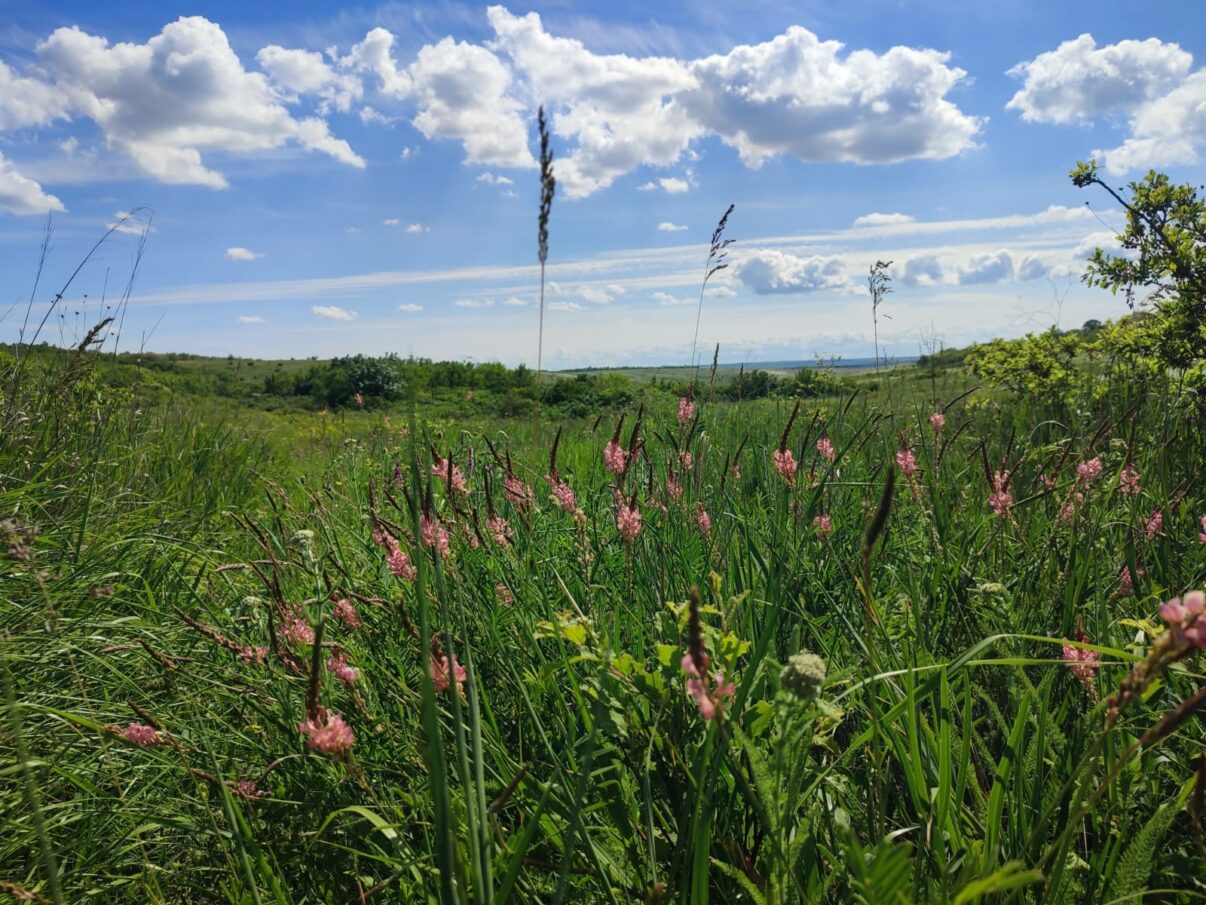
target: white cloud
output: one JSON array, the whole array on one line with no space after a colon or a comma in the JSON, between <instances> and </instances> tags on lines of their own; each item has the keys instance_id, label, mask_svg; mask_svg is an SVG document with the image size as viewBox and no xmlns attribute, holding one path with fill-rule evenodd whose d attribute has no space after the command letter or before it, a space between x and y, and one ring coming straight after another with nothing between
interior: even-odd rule
<instances>
[{"instance_id":1,"label":"white cloud","mask_svg":"<svg viewBox=\"0 0 1206 905\"><path fill-rule=\"evenodd\" d=\"M57 196L45 193L39 183L24 176L0 152L0 212L22 215L31 215L44 214L54 211L64 211L65 207Z\"/></svg>"},{"instance_id":2,"label":"white cloud","mask_svg":"<svg viewBox=\"0 0 1206 905\"><path fill-rule=\"evenodd\" d=\"M932 253L924 253L909 257L897 268L893 268L893 276L902 283L906 285L935 285L944 281L944 268L938 256Z\"/></svg>"},{"instance_id":3,"label":"white cloud","mask_svg":"<svg viewBox=\"0 0 1206 905\"><path fill-rule=\"evenodd\" d=\"M484 172L477 176L476 181L490 185L507 186L513 185L513 181L511 178L489 172Z\"/></svg>"},{"instance_id":4,"label":"white cloud","mask_svg":"<svg viewBox=\"0 0 1206 905\"><path fill-rule=\"evenodd\" d=\"M368 72L377 76L379 89L382 94L398 99L406 98L412 88L410 77L405 73L399 70L392 56L392 51L395 41L394 35L384 28L376 27L367 33L363 41L352 47L348 55L340 59L341 66L354 72Z\"/></svg>"},{"instance_id":5,"label":"white cloud","mask_svg":"<svg viewBox=\"0 0 1206 905\"><path fill-rule=\"evenodd\" d=\"M658 291L652 293L653 300L658 302L661 306L671 306L690 305L698 303L698 299L684 298L677 297L665 292Z\"/></svg>"},{"instance_id":6,"label":"white cloud","mask_svg":"<svg viewBox=\"0 0 1206 905\"><path fill-rule=\"evenodd\" d=\"M907 224L914 222L914 217L901 213L882 213L874 212L856 218L853 223L854 227L864 227Z\"/></svg>"},{"instance_id":7,"label":"white cloud","mask_svg":"<svg viewBox=\"0 0 1206 905\"><path fill-rule=\"evenodd\" d=\"M582 310L582 306L578 303L565 301L552 301L547 304L547 309L554 311L577 311Z\"/></svg>"},{"instance_id":8,"label":"white cloud","mask_svg":"<svg viewBox=\"0 0 1206 905\"><path fill-rule=\"evenodd\" d=\"M397 310L401 312L413 313L418 312L423 310L423 306L412 303L404 303L399 305Z\"/></svg>"},{"instance_id":9,"label":"white cloud","mask_svg":"<svg viewBox=\"0 0 1206 905\"><path fill-rule=\"evenodd\" d=\"M1077 258L1089 258L1098 247L1113 254L1118 254L1121 249L1118 235L1113 232L1103 230L1094 232L1087 235L1077 244L1073 252Z\"/></svg>"},{"instance_id":10,"label":"white cloud","mask_svg":"<svg viewBox=\"0 0 1206 905\"><path fill-rule=\"evenodd\" d=\"M342 140L332 137L323 118L294 119L265 75L245 70L219 26L202 17L182 17L143 44L110 42L75 27L57 29L37 47L38 57L53 86L65 96L70 110L94 120L109 146L128 154L145 173L163 182L225 188L226 177L205 165L201 154L216 151L247 155L276 149L291 143L312 151L320 151L345 164L362 168L365 162Z\"/></svg>"},{"instance_id":11,"label":"white cloud","mask_svg":"<svg viewBox=\"0 0 1206 905\"><path fill-rule=\"evenodd\" d=\"M1000 250L993 253L974 256L958 269L958 282L965 285L970 284L995 283L1012 278L1014 274L1014 263L1009 251Z\"/></svg>"},{"instance_id":12,"label":"white cloud","mask_svg":"<svg viewBox=\"0 0 1206 905\"><path fill-rule=\"evenodd\" d=\"M20 76L0 60L0 130L8 130L33 126L44 126L55 120L68 118L70 111L70 103L66 94L55 86L36 79Z\"/></svg>"},{"instance_id":13,"label":"white cloud","mask_svg":"<svg viewBox=\"0 0 1206 905\"><path fill-rule=\"evenodd\" d=\"M685 180L674 177L664 177L657 180L663 191L669 194L677 194L686 193L689 189L689 183Z\"/></svg>"},{"instance_id":14,"label":"white cloud","mask_svg":"<svg viewBox=\"0 0 1206 905\"><path fill-rule=\"evenodd\" d=\"M264 324L265 322L264 317L257 315L242 315L237 318L239 323L247 325L255 325Z\"/></svg>"},{"instance_id":15,"label":"white cloud","mask_svg":"<svg viewBox=\"0 0 1206 905\"><path fill-rule=\"evenodd\" d=\"M314 305L310 307L311 313L317 316L325 319L343 321L351 321L357 319L357 313L339 306Z\"/></svg>"},{"instance_id":16,"label":"white cloud","mask_svg":"<svg viewBox=\"0 0 1206 905\"><path fill-rule=\"evenodd\" d=\"M382 225L387 226L396 226L400 224L400 219L395 217L393 218L387 218L382 221Z\"/></svg>"},{"instance_id":17,"label":"white cloud","mask_svg":"<svg viewBox=\"0 0 1206 905\"><path fill-rule=\"evenodd\" d=\"M514 296L510 296L502 303L506 306L513 307L523 307L529 304L527 300Z\"/></svg>"},{"instance_id":18,"label":"white cloud","mask_svg":"<svg viewBox=\"0 0 1206 905\"><path fill-rule=\"evenodd\" d=\"M1173 43L1165 43L1153 38L1145 40L1125 40L1099 48L1091 35L1086 33L1060 44L1057 49L1040 54L1032 60L1019 63L1007 73L1024 82L1005 107L1018 110L1027 122L1085 123L1102 116L1132 113L1147 101L1163 95L1185 78L1192 63L1192 56Z\"/></svg>"},{"instance_id":19,"label":"white cloud","mask_svg":"<svg viewBox=\"0 0 1206 905\"><path fill-rule=\"evenodd\" d=\"M284 48L277 45L269 45L259 50L256 59L274 83L292 103L301 95L317 95L321 100L319 110L325 114L334 109L345 113L363 94L362 82L354 75L336 72L318 52Z\"/></svg>"},{"instance_id":20,"label":"white cloud","mask_svg":"<svg viewBox=\"0 0 1206 905\"><path fill-rule=\"evenodd\" d=\"M579 286L573 291L586 302L597 305L607 305L612 303L616 297L625 294L624 288L613 283L606 286Z\"/></svg>"},{"instance_id":21,"label":"white cloud","mask_svg":"<svg viewBox=\"0 0 1206 905\"><path fill-rule=\"evenodd\" d=\"M709 297L726 298L732 298L737 296L737 292L730 287L719 283L709 282L707 289L707 294Z\"/></svg>"},{"instance_id":22,"label":"white cloud","mask_svg":"<svg viewBox=\"0 0 1206 905\"><path fill-rule=\"evenodd\" d=\"M141 215L119 210L114 213L113 220L109 223L107 228L119 233L134 235L142 235L145 225Z\"/></svg>"},{"instance_id":23,"label":"white cloud","mask_svg":"<svg viewBox=\"0 0 1206 905\"><path fill-rule=\"evenodd\" d=\"M843 288L848 282L842 257L836 255L816 255L804 257L772 249L763 249L747 256L734 268L737 278L756 293L761 294L807 292Z\"/></svg>"},{"instance_id":24,"label":"white cloud","mask_svg":"<svg viewBox=\"0 0 1206 905\"><path fill-rule=\"evenodd\" d=\"M369 125L377 125L388 126L394 123L394 118L381 113L371 106L366 105L358 111L358 116L362 123Z\"/></svg>"},{"instance_id":25,"label":"white cloud","mask_svg":"<svg viewBox=\"0 0 1206 905\"><path fill-rule=\"evenodd\" d=\"M1206 146L1206 70L1199 70L1166 95L1141 106L1135 114L1131 124L1132 135L1117 148L1094 152L1095 156L1104 157L1107 170L1116 175L1132 170L1162 167L1180 164L1197 164L1201 158L1201 149Z\"/></svg>"},{"instance_id":26,"label":"white cloud","mask_svg":"<svg viewBox=\"0 0 1206 905\"><path fill-rule=\"evenodd\" d=\"M263 257L263 254L255 252L243 247L230 247L226 249L225 254L228 259L234 261L252 261Z\"/></svg>"},{"instance_id":27,"label":"white cloud","mask_svg":"<svg viewBox=\"0 0 1206 905\"><path fill-rule=\"evenodd\" d=\"M479 309L492 307L495 302L491 299L462 299L454 301L454 306L469 309Z\"/></svg>"},{"instance_id":28,"label":"white cloud","mask_svg":"<svg viewBox=\"0 0 1206 905\"><path fill-rule=\"evenodd\" d=\"M344 229L345 234L352 236L361 234L361 229L358 227L351 226Z\"/></svg>"},{"instance_id":29,"label":"white cloud","mask_svg":"<svg viewBox=\"0 0 1206 905\"><path fill-rule=\"evenodd\" d=\"M405 160L418 153L417 149L411 148L413 147L405 146L400 154L400 159Z\"/></svg>"},{"instance_id":30,"label":"white cloud","mask_svg":"<svg viewBox=\"0 0 1206 905\"><path fill-rule=\"evenodd\" d=\"M405 232L409 234L416 234L430 232L430 227L419 223L410 223L405 227Z\"/></svg>"},{"instance_id":31,"label":"white cloud","mask_svg":"<svg viewBox=\"0 0 1206 905\"><path fill-rule=\"evenodd\" d=\"M685 225L680 225L667 221L663 221L656 226L659 231L670 233L685 231L689 228Z\"/></svg>"}]
</instances>

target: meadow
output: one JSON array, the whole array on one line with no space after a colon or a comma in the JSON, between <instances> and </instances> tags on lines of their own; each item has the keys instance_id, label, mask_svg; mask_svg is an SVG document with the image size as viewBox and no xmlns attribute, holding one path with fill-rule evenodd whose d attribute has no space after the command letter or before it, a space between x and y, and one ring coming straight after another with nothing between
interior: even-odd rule
<instances>
[{"instance_id":1,"label":"meadow","mask_svg":"<svg viewBox=\"0 0 1206 905\"><path fill-rule=\"evenodd\" d=\"M605 375L543 380L528 371L359 358L294 366L276 383L286 407L164 367L134 366L94 347L95 332L74 350L0 349L4 423L0 456L0 900L66 903L667 902L1058 903L1193 902L1204 899L1202 648L1206 646L1206 511L1200 295L1177 309L851 375L735 376L703 370L640 382Z\"/></svg>"}]
</instances>

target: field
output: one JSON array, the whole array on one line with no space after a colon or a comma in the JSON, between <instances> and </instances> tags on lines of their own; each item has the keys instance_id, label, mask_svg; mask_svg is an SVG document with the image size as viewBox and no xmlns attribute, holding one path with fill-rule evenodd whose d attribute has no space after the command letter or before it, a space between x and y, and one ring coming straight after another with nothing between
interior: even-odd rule
<instances>
[{"instance_id":1,"label":"field","mask_svg":"<svg viewBox=\"0 0 1206 905\"><path fill-rule=\"evenodd\" d=\"M986 388L963 367L894 369L853 378L812 397L725 401L704 374L688 399L659 386L638 386L625 403L576 417L540 403L518 418L412 404L279 414L105 379L110 364L87 352L5 364L5 434L0 446L0 632L4 711L0 748L0 899L64 902L1068 902L1201 901L1203 739L1196 597L1180 608L1160 604L1201 586L1206 568L1202 412L1171 375L1104 371L1050 398Z\"/></svg>"}]
</instances>

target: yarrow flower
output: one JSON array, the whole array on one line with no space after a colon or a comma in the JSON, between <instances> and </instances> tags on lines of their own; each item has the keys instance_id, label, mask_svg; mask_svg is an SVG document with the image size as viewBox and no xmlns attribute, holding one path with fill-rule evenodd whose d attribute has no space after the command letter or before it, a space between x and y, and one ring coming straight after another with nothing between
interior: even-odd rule
<instances>
[{"instance_id":1,"label":"yarrow flower","mask_svg":"<svg viewBox=\"0 0 1206 905\"><path fill-rule=\"evenodd\" d=\"M794 485L794 480L798 467L791 450L786 448L775 450L772 455L774 467L783 477L789 485Z\"/></svg>"},{"instance_id":2,"label":"yarrow flower","mask_svg":"<svg viewBox=\"0 0 1206 905\"><path fill-rule=\"evenodd\" d=\"M486 523L487 531L497 545L504 547L508 546L511 537L513 533L507 521L507 520L496 515L489 518Z\"/></svg>"},{"instance_id":3,"label":"yarrow flower","mask_svg":"<svg viewBox=\"0 0 1206 905\"><path fill-rule=\"evenodd\" d=\"M1145 532L1147 541L1151 542L1158 536L1163 534L1163 514L1161 510L1157 509L1152 512L1145 525Z\"/></svg>"},{"instance_id":4,"label":"yarrow flower","mask_svg":"<svg viewBox=\"0 0 1206 905\"><path fill-rule=\"evenodd\" d=\"M731 682L726 683L722 670L711 675L713 686L709 691L707 684L708 657L703 657L703 675L697 666L692 655L689 651L682 658L681 667L687 676L685 684L687 693L696 703L702 717L706 720L712 720L722 713L724 699L735 694L735 685Z\"/></svg>"},{"instance_id":5,"label":"yarrow flower","mask_svg":"<svg viewBox=\"0 0 1206 905\"><path fill-rule=\"evenodd\" d=\"M467 672L454 656L451 663L442 651L431 653L429 661L429 671L437 692L446 692L455 684L457 691L461 693L463 684L467 678Z\"/></svg>"},{"instance_id":6,"label":"yarrow flower","mask_svg":"<svg viewBox=\"0 0 1206 905\"><path fill-rule=\"evenodd\" d=\"M629 455L628 451L621 446L618 440L613 439L608 443L603 452L603 456L606 467L617 476L625 474Z\"/></svg>"},{"instance_id":7,"label":"yarrow flower","mask_svg":"<svg viewBox=\"0 0 1206 905\"><path fill-rule=\"evenodd\" d=\"M341 598L335 602L333 613L334 617L342 622L347 628L355 630L362 626L362 621L353 603L348 598Z\"/></svg>"},{"instance_id":8,"label":"yarrow flower","mask_svg":"<svg viewBox=\"0 0 1206 905\"><path fill-rule=\"evenodd\" d=\"M531 489L514 475L508 475L503 484L505 496L517 508L523 511L529 508L533 499Z\"/></svg>"},{"instance_id":9,"label":"yarrow flower","mask_svg":"<svg viewBox=\"0 0 1206 905\"><path fill-rule=\"evenodd\" d=\"M1008 471L1002 470L996 473L993 478L993 490L989 497L988 504L996 516L1003 518L1008 516L1014 503L1012 496L1009 489L1010 476Z\"/></svg>"},{"instance_id":10,"label":"yarrow flower","mask_svg":"<svg viewBox=\"0 0 1206 905\"><path fill-rule=\"evenodd\" d=\"M425 514L420 514L420 533L423 544L433 550L438 550L441 557L448 557L450 549L450 539L448 531L442 526L438 520Z\"/></svg>"},{"instance_id":11,"label":"yarrow flower","mask_svg":"<svg viewBox=\"0 0 1206 905\"><path fill-rule=\"evenodd\" d=\"M295 645L308 645L313 644L315 637L312 625L296 610L283 614L282 624L279 635L288 642Z\"/></svg>"},{"instance_id":12,"label":"yarrow flower","mask_svg":"<svg viewBox=\"0 0 1206 905\"><path fill-rule=\"evenodd\" d=\"M817 698L826 678L827 665L824 659L810 652L802 651L790 657L779 675L781 686L787 692L801 701L810 702Z\"/></svg>"},{"instance_id":13,"label":"yarrow flower","mask_svg":"<svg viewBox=\"0 0 1206 905\"><path fill-rule=\"evenodd\" d=\"M1077 465L1077 478L1078 482L1086 485L1090 484L1100 476L1103 470L1103 466L1100 457L1096 457L1082 462Z\"/></svg>"},{"instance_id":14,"label":"yarrow flower","mask_svg":"<svg viewBox=\"0 0 1206 905\"><path fill-rule=\"evenodd\" d=\"M641 529L641 513L638 507L634 505L629 505L625 503L618 508L616 518L617 529L626 541L631 542L637 537Z\"/></svg>"},{"instance_id":15,"label":"yarrow flower","mask_svg":"<svg viewBox=\"0 0 1206 905\"><path fill-rule=\"evenodd\" d=\"M320 706L315 717L298 724L298 729L307 739L306 743L308 748L343 759L347 757L355 741L355 734L340 714L327 712Z\"/></svg>"},{"instance_id":16,"label":"yarrow flower","mask_svg":"<svg viewBox=\"0 0 1206 905\"><path fill-rule=\"evenodd\" d=\"M816 441L816 449L818 453L822 458L831 463L835 461L836 455L835 449L831 441L828 437L823 435Z\"/></svg>"},{"instance_id":17,"label":"yarrow flower","mask_svg":"<svg viewBox=\"0 0 1206 905\"><path fill-rule=\"evenodd\" d=\"M912 476L918 471L918 467L913 452L907 448L898 451L895 457L898 468L907 476Z\"/></svg>"},{"instance_id":18,"label":"yarrow flower","mask_svg":"<svg viewBox=\"0 0 1206 905\"><path fill-rule=\"evenodd\" d=\"M359 677L359 671L347 663L346 654L341 651L329 658L327 662L327 669L341 682L349 688L353 686Z\"/></svg>"},{"instance_id":19,"label":"yarrow flower","mask_svg":"<svg viewBox=\"0 0 1206 905\"><path fill-rule=\"evenodd\" d=\"M822 513L815 516L813 522L818 539L825 540L830 536L833 530L831 516Z\"/></svg>"},{"instance_id":20,"label":"yarrow flower","mask_svg":"<svg viewBox=\"0 0 1206 905\"><path fill-rule=\"evenodd\" d=\"M702 504L698 504L695 517L697 525L700 531L705 537L709 537L712 529L712 521L710 516Z\"/></svg>"},{"instance_id":21,"label":"yarrow flower","mask_svg":"<svg viewBox=\"0 0 1206 905\"><path fill-rule=\"evenodd\" d=\"M694 415L694 403L687 397L682 397L679 401L677 413L677 419L680 425L684 427L689 423Z\"/></svg>"},{"instance_id":22,"label":"yarrow flower","mask_svg":"<svg viewBox=\"0 0 1206 905\"><path fill-rule=\"evenodd\" d=\"M1128 462L1122 471L1119 478L1119 492L1125 494L1138 495L1140 492L1140 475L1129 462Z\"/></svg>"},{"instance_id":23,"label":"yarrow flower","mask_svg":"<svg viewBox=\"0 0 1206 905\"><path fill-rule=\"evenodd\" d=\"M929 416L929 422L935 434L939 433L944 429L946 418L942 412L935 412Z\"/></svg>"},{"instance_id":24,"label":"yarrow flower","mask_svg":"<svg viewBox=\"0 0 1206 905\"><path fill-rule=\"evenodd\" d=\"M131 722L121 732L122 736L128 742L143 747L150 747L160 744L162 740L158 731L151 726L135 722Z\"/></svg>"},{"instance_id":25,"label":"yarrow flower","mask_svg":"<svg viewBox=\"0 0 1206 905\"><path fill-rule=\"evenodd\" d=\"M450 492L456 494L463 494L467 492L465 475L459 466L452 464L445 458L433 463L431 467L433 475L446 481Z\"/></svg>"}]
</instances>

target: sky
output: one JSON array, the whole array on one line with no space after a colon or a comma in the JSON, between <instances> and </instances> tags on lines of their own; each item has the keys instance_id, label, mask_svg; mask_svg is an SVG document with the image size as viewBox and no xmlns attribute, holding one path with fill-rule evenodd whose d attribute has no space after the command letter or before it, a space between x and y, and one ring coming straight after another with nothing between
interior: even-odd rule
<instances>
[{"instance_id":1,"label":"sky","mask_svg":"<svg viewBox=\"0 0 1206 905\"><path fill-rule=\"evenodd\" d=\"M1113 247L1122 216L1104 192L1075 189L1066 175L1077 161L1094 155L1117 186L1156 168L1198 184L1206 174L1206 6L1195 0L1152 3L929 0L544 3L392 3L356 6L301 0L287 4L0 1L0 342L30 336L60 289L107 228L117 227L77 274L39 338L69 344L129 295L112 348L296 358L363 353L536 364L538 311L536 107L548 110L557 186L550 227L542 364L557 367L687 363L699 318L699 357L729 362L872 356L874 342L866 276L875 261L891 261L892 292L879 310L882 351L897 356L1126 314L1123 299L1079 282L1093 247ZM730 203L728 259L698 299L713 229Z\"/></svg>"}]
</instances>

